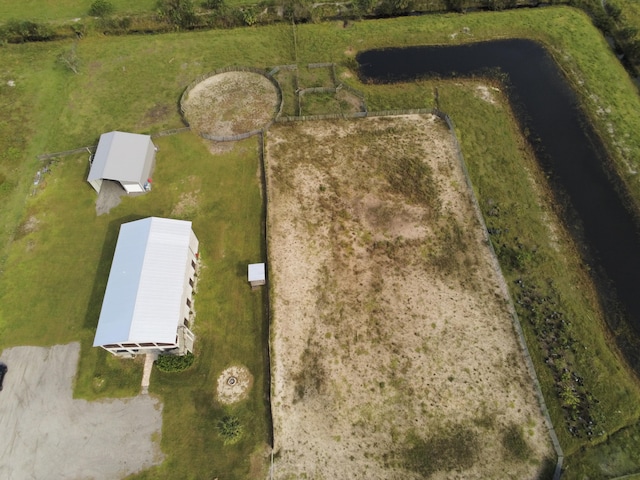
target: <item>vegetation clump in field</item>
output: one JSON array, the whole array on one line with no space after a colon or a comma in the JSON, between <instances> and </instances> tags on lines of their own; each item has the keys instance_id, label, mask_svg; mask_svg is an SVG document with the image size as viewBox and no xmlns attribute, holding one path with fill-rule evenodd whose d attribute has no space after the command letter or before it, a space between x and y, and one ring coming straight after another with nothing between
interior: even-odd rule
<instances>
[{"instance_id":1,"label":"vegetation clump in field","mask_svg":"<svg viewBox=\"0 0 640 480\"><path fill-rule=\"evenodd\" d=\"M162 355L159 355L155 362L158 369L163 372L181 372L192 366L195 359L195 356L190 352L182 356L166 354Z\"/></svg>"},{"instance_id":2,"label":"vegetation clump in field","mask_svg":"<svg viewBox=\"0 0 640 480\"><path fill-rule=\"evenodd\" d=\"M224 445L231 445L238 442L242 438L243 429L239 418L232 415L225 415L217 424L218 433L223 439Z\"/></svg>"},{"instance_id":3,"label":"vegetation clump in field","mask_svg":"<svg viewBox=\"0 0 640 480\"><path fill-rule=\"evenodd\" d=\"M405 466L409 470L419 473L423 478L427 478L439 471L448 471L454 465L456 469L463 470L471 468L476 461L480 447L480 438L477 432L463 425L454 425L449 427L445 427L435 435L425 439L411 435L407 441L408 448L403 453Z\"/></svg>"},{"instance_id":4,"label":"vegetation clump in field","mask_svg":"<svg viewBox=\"0 0 640 480\"><path fill-rule=\"evenodd\" d=\"M104 17L112 14L116 10L112 3L107 0L94 0L89 9L89 15L97 17Z\"/></svg>"}]
</instances>

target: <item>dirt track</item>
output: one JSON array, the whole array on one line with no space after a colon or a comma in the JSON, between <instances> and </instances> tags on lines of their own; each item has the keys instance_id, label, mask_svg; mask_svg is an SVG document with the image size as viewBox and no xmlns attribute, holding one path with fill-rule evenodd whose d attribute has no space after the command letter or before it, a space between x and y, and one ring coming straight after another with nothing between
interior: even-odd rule
<instances>
[{"instance_id":1,"label":"dirt track","mask_svg":"<svg viewBox=\"0 0 640 480\"><path fill-rule=\"evenodd\" d=\"M305 478L331 479L504 478L505 472L518 479L536 478L545 461L553 457L550 442L507 310L499 276L494 269L446 128L434 117L410 116L338 122L313 122L271 127L267 141L268 210L270 276L273 293L273 406L276 459L274 479Z\"/></svg>"},{"instance_id":2,"label":"dirt track","mask_svg":"<svg viewBox=\"0 0 640 480\"><path fill-rule=\"evenodd\" d=\"M80 347L78 343L48 347L16 347L4 350L0 356L0 361L9 367L0 396L0 478L8 480L37 479L85 479L102 480L120 478L160 463L164 459L158 444L162 423L162 403L146 395L125 399L90 402L72 399L72 384L76 371Z\"/></svg>"}]
</instances>

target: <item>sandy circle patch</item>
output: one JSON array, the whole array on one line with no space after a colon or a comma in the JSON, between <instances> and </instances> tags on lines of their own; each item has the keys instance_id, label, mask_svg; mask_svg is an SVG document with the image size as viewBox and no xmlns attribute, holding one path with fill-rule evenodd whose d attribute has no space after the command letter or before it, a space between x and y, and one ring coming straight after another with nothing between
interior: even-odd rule
<instances>
[{"instance_id":1,"label":"sandy circle patch","mask_svg":"<svg viewBox=\"0 0 640 480\"><path fill-rule=\"evenodd\" d=\"M231 366L223 371L217 380L217 398L220 403L226 404L230 404L238 402L246 397L253 384L253 376L246 367L240 366Z\"/></svg>"},{"instance_id":2,"label":"sandy circle patch","mask_svg":"<svg viewBox=\"0 0 640 480\"><path fill-rule=\"evenodd\" d=\"M182 100L182 108L186 119L192 128L201 134L205 134L216 137L226 137L238 135L260 129L267 125L273 118L277 110L279 97L277 89L266 76L256 73L240 71L234 71L216 74L197 84Z\"/></svg>"}]
</instances>

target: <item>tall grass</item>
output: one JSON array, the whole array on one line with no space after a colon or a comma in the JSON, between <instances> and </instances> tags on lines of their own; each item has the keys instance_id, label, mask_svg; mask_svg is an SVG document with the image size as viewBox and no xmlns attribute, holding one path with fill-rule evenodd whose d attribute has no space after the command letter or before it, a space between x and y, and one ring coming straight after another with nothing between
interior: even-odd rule
<instances>
[{"instance_id":1,"label":"tall grass","mask_svg":"<svg viewBox=\"0 0 640 480\"><path fill-rule=\"evenodd\" d=\"M75 18L88 16L89 9L94 0L58 0L54 1L44 0L7 0L0 3L0 19L17 19L22 20L27 19L41 21L67 21ZM156 0L137 0L134 2L127 0L108 0L115 8L114 14L122 14L148 12L153 11L156 4Z\"/></svg>"}]
</instances>

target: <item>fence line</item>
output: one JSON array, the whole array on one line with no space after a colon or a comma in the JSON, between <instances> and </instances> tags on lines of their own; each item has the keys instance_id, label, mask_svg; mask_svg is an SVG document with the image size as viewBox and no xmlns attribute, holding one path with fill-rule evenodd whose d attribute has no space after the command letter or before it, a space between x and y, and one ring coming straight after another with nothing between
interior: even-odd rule
<instances>
[{"instance_id":1,"label":"fence line","mask_svg":"<svg viewBox=\"0 0 640 480\"><path fill-rule=\"evenodd\" d=\"M86 153L94 154L97 148L97 145L89 145L91 146L80 147L75 149L64 151L40 154L36 158L41 161L87 152ZM150 137L155 138L169 136L185 132L190 130L189 126L167 130L151 134Z\"/></svg>"},{"instance_id":2,"label":"fence line","mask_svg":"<svg viewBox=\"0 0 640 480\"><path fill-rule=\"evenodd\" d=\"M283 116L276 118L275 123L282 123L299 121L322 120L358 118L399 115L422 114L437 114L433 109L397 109L395 110L390 110L369 112L368 111L333 114L323 114L299 116Z\"/></svg>"},{"instance_id":3,"label":"fence line","mask_svg":"<svg viewBox=\"0 0 640 480\"><path fill-rule=\"evenodd\" d=\"M310 88L299 89L297 93L301 96L308 93L336 93L337 89L337 87L308 87Z\"/></svg>"},{"instance_id":4,"label":"fence line","mask_svg":"<svg viewBox=\"0 0 640 480\"><path fill-rule=\"evenodd\" d=\"M297 70L297 65L293 64L289 64L285 65L278 65L272 68L272 69L269 73L270 75L274 75L278 73L279 71L283 70L287 70L291 71L293 70Z\"/></svg>"},{"instance_id":5,"label":"fence line","mask_svg":"<svg viewBox=\"0 0 640 480\"><path fill-rule=\"evenodd\" d=\"M484 239L489 247L494 268L499 274L500 285L507 299L507 305L516 334L531 378L534 384L535 393L557 456L557 461L553 479L559 480L561 476L564 454L560 444L548 410L546 404L533 362L530 355L518 315L508 287L504 279L498 258L493 246L481 209L471 182L459 141L455 132L455 126L451 118L445 113L435 108L432 113L445 121L451 133L458 160L463 172L472 201L474 211L481 224Z\"/></svg>"},{"instance_id":6,"label":"fence line","mask_svg":"<svg viewBox=\"0 0 640 480\"><path fill-rule=\"evenodd\" d=\"M97 145L92 145L90 146L81 147L74 149L65 151L49 153L41 154L36 157L39 160L46 160L65 156L77 154L85 152L86 153L91 153L91 154L95 153L95 149L97 148Z\"/></svg>"},{"instance_id":7,"label":"fence line","mask_svg":"<svg viewBox=\"0 0 640 480\"><path fill-rule=\"evenodd\" d=\"M344 89L360 99L362 108L364 112L368 112L368 107L367 107L365 95L361 92L353 87L347 84L343 83L339 83L336 89ZM334 76L335 74L335 67L334 69Z\"/></svg>"},{"instance_id":8,"label":"fence line","mask_svg":"<svg viewBox=\"0 0 640 480\"><path fill-rule=\"evenodd\" d=\"M184 127L173 129L163 131L155 133L150 135L152 139L153 138L156 138L174 135L180 133L187 132L185 131L190 131L190 126L185 126L187 127Z\"/></svg>"},{"instance_id":9,"label":"fence line","mask_svg":"<svg viewBox=\"0 0 640 480\"><path fill-rule=\"evenodd\" d=\"M271 403L271 318L270 297L268 291L263 296L266 319L266 331L264 337L266 339L265 352L267 359L268 368L266 374L269 387L267 391L267 399L269 422L269 442L273 454L274 442L273 417ZM268 259L268 251L269 243L267 215L268 209L268 200L267 183L265 159L265 143L266 129L260 131L258 142L258 153L260 165L263 203L262 216L262 232L264 240L265 254ZM267 262L265 273L265 277L267 281L267 289L269 284L269 266Z\"/></svg>"},{"instance_id":10,"label":"fence line","mask_svg":"<svg viewBox=\"0 0 640 480\"><path fill-rule=\"evenodd\" d=\"M325 62L323 63L310 63L306 66L310 69L319 68L324 68L331 67L335 65L333 62Z\"/></svg>"},{"instance_id":11,"label":"fence line","mask_svg":"<svg viewBox=\"0 0 640 480\"><path fill-rule=\"evenodd\" d=\"M223 136L214 135L203 132L199 133L200 136L208 140L219 141L223 142L226 141L236 141L246 139L255 135L258 135L262 133L263 129L262 128L239 134L235 135ZM263 128L267 128L271 125L271 122Z\"/></svg>"}]
</instances>

